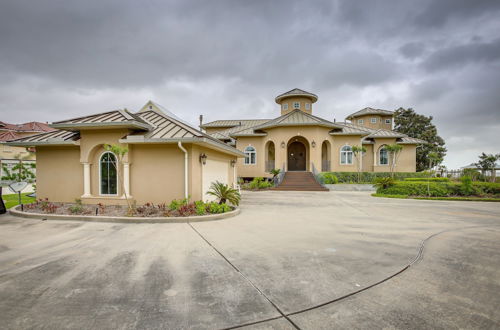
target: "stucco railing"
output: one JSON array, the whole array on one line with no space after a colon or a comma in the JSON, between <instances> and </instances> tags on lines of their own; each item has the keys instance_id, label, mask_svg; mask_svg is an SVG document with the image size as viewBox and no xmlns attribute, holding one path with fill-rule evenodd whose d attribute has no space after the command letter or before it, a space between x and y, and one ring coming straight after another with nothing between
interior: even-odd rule
<instances>
[{"instance_id":1,"label":"stucco railing","mask_svg":"<svg viewBox=\"0 0 500 330\"><path fill-rule=\"evenodd\" d=\"M273 179L274 186L279 186L282 182L284 178L285 174L285 163L283 163L282 167L279 174L275 177Z\"/></svg>"},{"instance_id":2,"label":"stucco railing","mask_svg":"<svg viewBox=\"0 0 500 330\"><path fill-rule=\"evenodd\" d=\"M323 186L324 186L322 182L319 179L319 173L316 168L313 162L311 162L311 167L313 176L317 183Z\"/></svg>"}]
</instances>

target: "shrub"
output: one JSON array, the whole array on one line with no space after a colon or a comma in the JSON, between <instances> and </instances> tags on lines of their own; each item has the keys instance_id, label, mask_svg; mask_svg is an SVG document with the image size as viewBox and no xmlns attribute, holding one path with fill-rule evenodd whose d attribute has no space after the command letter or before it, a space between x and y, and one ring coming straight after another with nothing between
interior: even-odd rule
<instances>
[{"instance_id":1,"label":"shrub","mask_svg":"<svg viewBox=\"0 0 500 330\"><path fill-rule=\"evenodd\" d=\"M255 177L249 184L249 188L252 189L266 189L272 187L273 185L272 183L265 180L261 177Z\"/></svg>"},{"instance_id":2,"label":"shrub","mask_svg":"<svg viewBox=\"0 0 500 330\"><path fill-rule=\"evenodd\" d=\"M394 185L395 183L394 179L390 177L382 177L376 179L374 185L375 187L383 189L386 189Z\"/></svg>"},{"instance_id":3,"label":"shrub","mask_svg":"<svg viewBox=\"0 0 500 330\"><path fill-rule=\"evenodd\" d=\"M399 195L418 196L427 196L444 197L449 195L452 191L450 185L456 185L451 183L429 182L431 183L423 182L407 182L403 181L401 182L397 182L390 186L386 188L380 186L377 190L377 194Z\"/></svg>"},{"instance_id":4,"label":"shrub","mask_svg":"<svg viewBox=\"0 0 500 330\"><path fill-rule=\"evenodd\" d=\"M325 184L337 184L339 181L337 177L337 176L332 173L324 173L326 174L322 175L322 180L320 179L321 182Z\"/></svg>"},{"instance_id":5,"label":"shrub","mask_svg":"<svg viewBox=\"0 0 500 330\"><path fill-rule=\"evenodd\" d=\"M474 193L474 189L471 177L467 176L463 176L462 178L461 176L461 186L460 188L461 192L464 196L468 196L473 194Z\"/></svg>"},{"instance_id":6,"label":"shrub","mask_svg":"<svg viewBox=\"0 0 500 330\"><path fill-rule=\"evenodd\" d=\"M195 206L195 211L197 215L205 215L206 213L207 212L205 203L202 201L196 201L194 202Z\"/></svg>"},{"instance_id":7,"label":"shrub","mask_svg":"<svg viewBox=\"0 0 500 330\"><path fill-rule=\"evenodd\" d=\"M414 181L425 182L429 181L432 182L449 182L450 180L449 178L445 177L431 177L429 178L404 178L404 181L411 181L416 182Z\"/></svg>"},{"instance_id":8,"label":"shrub","mask_svg":"<svg viewBox=\"0 0 500 330\"><path fill-rule=\"evenodd\" d=\"M83 212L83 208L82 201L81 199L75 199L75 204L70 206L68 209L69 209L70 213L75 214L79 214Z\"/></svg>"},{"instance_id":9,"label":"shrub","mask_svg":"<svg viewBox=\"0 0 500 330\"><path fill-rule=\"evenodd\" d=\"M219 204L223 204L229 202L234 205L238 206L241 199L241 194L235 189L230 187L226 184L217 181L212 183L210 188L207 194L214 196L219 200Z\"/></svg>"},{"instance_id":10,"label":"shrub","mask_svg":"<svg viewBox=\"0 0 500 330\"><path fill-rule=\"evenodd\" d=\"M196 214L196 208L195 203L191 203L180 206L180 207L178 211L181 216L190 216Z\"/></svg>"},{"instance_id":11,"label":"shrub","mask_svg":"<svg viewBox=\"0 0 500 330\"><path fill-rule=\"evenodd\" d=\"M174 200L173 199L169 205L169 209L173 211L175 211L181 209L179 208L188 204L188 199L184 198L185 199Z\"/></svg>"},{"instance_id":12,"label":"shrub","mask_svg":"<svg viewBox=\"0 0 500 330\"><path fill-rule=\"evenodd\" d=\"M221 204L214 202L212 202L207 204L207 209L209 213L214 214L223 213L227 212L231 210L231 207L225 203Z\"/></svg>"},{"instance_id":13,"label":"shrub","mask_svg":"<svg viewBox=\"0 0 500 330\"><path fill-rule=\"evenodd\" d=\"M338 183L358 183L358 172L324 172L319 175L320 179L323 183L327 183L323 181L326 174L331 174L336 176L338 180ZM392 173L388 172L361 172L359 183L375 183L375 179L385 177L390 177ZM410 172L394 172L394 180L403 180L406 178L422 178L429 177L429 173L423 172L416 172L418 173Z\"/></svg>"}]
</instances>

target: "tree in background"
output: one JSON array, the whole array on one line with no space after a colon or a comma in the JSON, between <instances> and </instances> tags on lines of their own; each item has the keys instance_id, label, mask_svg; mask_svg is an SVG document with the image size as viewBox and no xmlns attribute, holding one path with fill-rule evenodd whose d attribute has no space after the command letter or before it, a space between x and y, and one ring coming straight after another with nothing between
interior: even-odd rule
<instances>
[{"instance_id":1,"label":"tree in background","mask_svg":"<svg viewBox=\"0 0 500 330\"><path fill-rule=\"evenodd\" d=\"M389 154L390 162L390 168L391 176L393 179L394 175L394 171L396 167L399 156L403 148L401 145L395 143L395 144L386 145L385 148Z\"/></svg>"},{"instance_id":2,"label":"tree in background","mask_svg":"<svg viewBox=\"0 0 500 330\"><path fill-rule=\"evenodd\" d=\"M481 174L486 175L488 171L489 172L491 173L491 181L495 183L496 177L496 169L495 171L497 161L500 160L500 154L487 154L483 152L479 157L479 161L473 164L483 173Z\"/></svg>"},{"instance_id":3,"label":"tree in background","mask_svg":"<svg viewBox=\"0 0 500 330\"><path fill-rule=\"evenodd\" d=\"M426 141L427 143L417 148L416 153L416 167L417 171L422 171L430 169L429 153L433 152L437 155L437 159L432 162L434 166L438 165L442 162L447 151L444 140L438 135L436 126L432 122L433 116L428 117L417 113L411 108L406 109L402 108L396 109L394 121L395 125L394 130L412 137Z\"/></svg>"},{"instance_id":4,"label":"tree in background","mask_svg":"<svg viewBox=\"0 0 500 330\"><path fill-rule=\"evenodd\" d=\"M352 151L355 158L356 159L358 176L358 182L359 184L361 180L362 160L362 154L366 152L366 148L362 146L359 146L355 145L353 146L352 147Z\"/></svg>"},{"instance_id":5,"label":"tree in background","mask_svg":"<svg viewBox=\"0 0 500 330\"><path fill-rule=\"evenodd\" d=\"M27 163L20 161L11 167L4 163L2 164L3 172L1 179L6 181L23 182L34 183L36 176L34 171L36 167L36 163Z\"/></svg>"}]
</instances>

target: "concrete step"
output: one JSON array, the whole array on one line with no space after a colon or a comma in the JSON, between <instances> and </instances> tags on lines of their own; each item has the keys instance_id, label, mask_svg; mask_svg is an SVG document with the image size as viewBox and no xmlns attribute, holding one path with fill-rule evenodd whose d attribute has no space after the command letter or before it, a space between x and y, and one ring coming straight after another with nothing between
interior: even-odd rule
<instances>
[{"instance_id":1,"label":"concrete step","mask_svg":"<svg viewBox=\"0 0 500 330\"><path fill-rule=\"evenodd\" d=\"M283 180L281 184L277 187L272 188L273 190L292 191L328 191L328 189L319 184L315 179L311 172L286 172Z\"/></svg>"}]
</instances>

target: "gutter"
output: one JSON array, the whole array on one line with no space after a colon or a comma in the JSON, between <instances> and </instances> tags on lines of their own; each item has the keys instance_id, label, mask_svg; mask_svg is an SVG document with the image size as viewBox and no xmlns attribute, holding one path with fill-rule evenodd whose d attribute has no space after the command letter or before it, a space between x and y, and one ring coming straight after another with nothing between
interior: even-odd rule
<instances>
[{"instance_id":1,"label":"gutter","mask_svg":"<svg viewBox=\"0 0 500 330\"><path fill-rule=\"evenodd\" d=\"M184 189L185 197L187 200L189 196L188 187L188 154L186 149L182 146L182 142L180 141L178 141L178 146L180 150L184 152Z\"/></svg>"},{"instance_id":2,"label":"gutter","mask_svg":"<svg viewBox=\"0 0 500 330\"><path fill-rule=\"evenodd\" d=\"M11 146L21 146L25 147L38 146L46 146L71 145L80 145L80 141L78 140L76 141L24 141L14 142L16 141L11 142L7 142L4 144Z\"/></svg>"}]
</instances>

